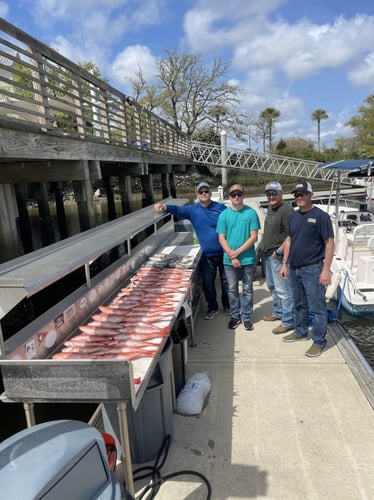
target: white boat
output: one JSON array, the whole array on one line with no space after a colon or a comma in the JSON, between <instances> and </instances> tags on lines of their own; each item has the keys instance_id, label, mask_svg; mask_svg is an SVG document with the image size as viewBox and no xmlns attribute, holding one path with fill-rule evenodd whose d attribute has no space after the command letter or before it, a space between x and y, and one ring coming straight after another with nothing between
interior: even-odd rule
<instances>
[{"instance_id":1,"label":"white boat","mask_svg":"<svg viewBox=\"0 0 374 500\"><path fill-rule=\"evenodd\" d=\"M334 225L335 237L335 252L331 266L332 282L326 293L327 298L334 298L338 303L338 310L342 307L350 314L354 316L366 315L374 313L374 213L361 203L356 206L349 206L339 197L340 183L343 176L348 174L351 178L355 172L359 172L361 177L364 167L371 174L371 163L368 159L364 161L353 160L329 164L320 164L319 167L337 170L337 188L335 198L335 202L330 205L321 206L329 212Z\"/></svg>"},{"instance_id":2,"label":"white boat","mask_svg":"<svg viewBox=\"0 0 374 500\"><path fill-rule=\"evenodd\" d=\"M356 316L374 313L374 213L362 211L348 211L339 215L338 227L335 231L335 241L336 249L331 268L333 275L332 284L328 294L333 296L349 314Z\"/></svg>"}]
</instances>

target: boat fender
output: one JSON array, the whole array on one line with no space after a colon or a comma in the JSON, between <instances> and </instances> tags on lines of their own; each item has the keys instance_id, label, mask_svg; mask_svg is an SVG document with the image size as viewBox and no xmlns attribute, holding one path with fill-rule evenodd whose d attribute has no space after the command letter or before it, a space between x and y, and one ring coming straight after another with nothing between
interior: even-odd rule
<instances>
[{"instance_id":1,"label":"boat fender","mask_svg":"<svg viewBox=\"0 0 374 500\"><path fill-rule=\"evenodd\" d=\"M327 287L325 293L325 298L328 300L333 299L335 296L336 292L341 280L341 272L337 272L332 274L331 282Z\"/></svg>"}]
</instances>

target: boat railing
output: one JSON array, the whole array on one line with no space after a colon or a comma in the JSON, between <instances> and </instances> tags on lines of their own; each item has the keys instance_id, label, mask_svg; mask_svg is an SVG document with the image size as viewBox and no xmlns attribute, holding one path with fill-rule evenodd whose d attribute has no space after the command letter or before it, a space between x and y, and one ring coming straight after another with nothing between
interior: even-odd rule
<instances>
[{"instance_id":1,"label":"boat railing","mask_svg":"<svg viewBox=\"0 0 374 500\"><path fill-rule=\"evenodd\" d=\"M364 254L373 255L374 223L368 223L366 224L362 224L358 226L353 229L352 233L346 233L346 237L348 246L351 250L351 269L355 263L355 258L358 254L361 256Z\"/></svg>"}]
</instances>

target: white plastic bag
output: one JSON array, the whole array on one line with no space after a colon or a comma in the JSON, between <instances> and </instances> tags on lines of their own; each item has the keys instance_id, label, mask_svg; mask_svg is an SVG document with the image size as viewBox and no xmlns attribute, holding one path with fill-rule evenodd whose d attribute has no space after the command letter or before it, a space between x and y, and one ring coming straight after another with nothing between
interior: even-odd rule
<instances>
[{"instance_id":1,"label":"white plastic bag","mask_svg":"<svg viewBox=\"0 0 374 500\"><path fill-rule=\"evenodd\" d=\"M206 372L198 373L191 376L177 397L176 412L185 415L199 415L202 411L205 399L209 393L211 388L210 380Z\"/></svg>"}]
</instances>

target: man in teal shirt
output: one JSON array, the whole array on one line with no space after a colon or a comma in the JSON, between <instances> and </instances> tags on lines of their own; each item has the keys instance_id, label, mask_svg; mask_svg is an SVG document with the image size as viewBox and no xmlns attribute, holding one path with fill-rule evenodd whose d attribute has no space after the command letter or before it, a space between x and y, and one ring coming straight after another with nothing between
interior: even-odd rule
<instances>
[{"instance_id":1,"label":"man in teal shirt","mask_svg":"<svg viewBox=\"0 0 374 500\"><path fill-rule=\"evenodd\" d=\"M253 325L251 319L253 311L253 284L256 262L255 244L257 240L260 227L258 215L254 209L244 204L244 190L240 184L235 184L231 186L229 194L231 206L220 214L217 224L217 232L219 236L219 241L224 251L224 262L225 272L228 283L228 290L231 319L228 325L229 329L236 329L243 320L245 330L253 330ZM242 296L240 299L239 284L242 279Z\"/></svg>"}]
</instances>

